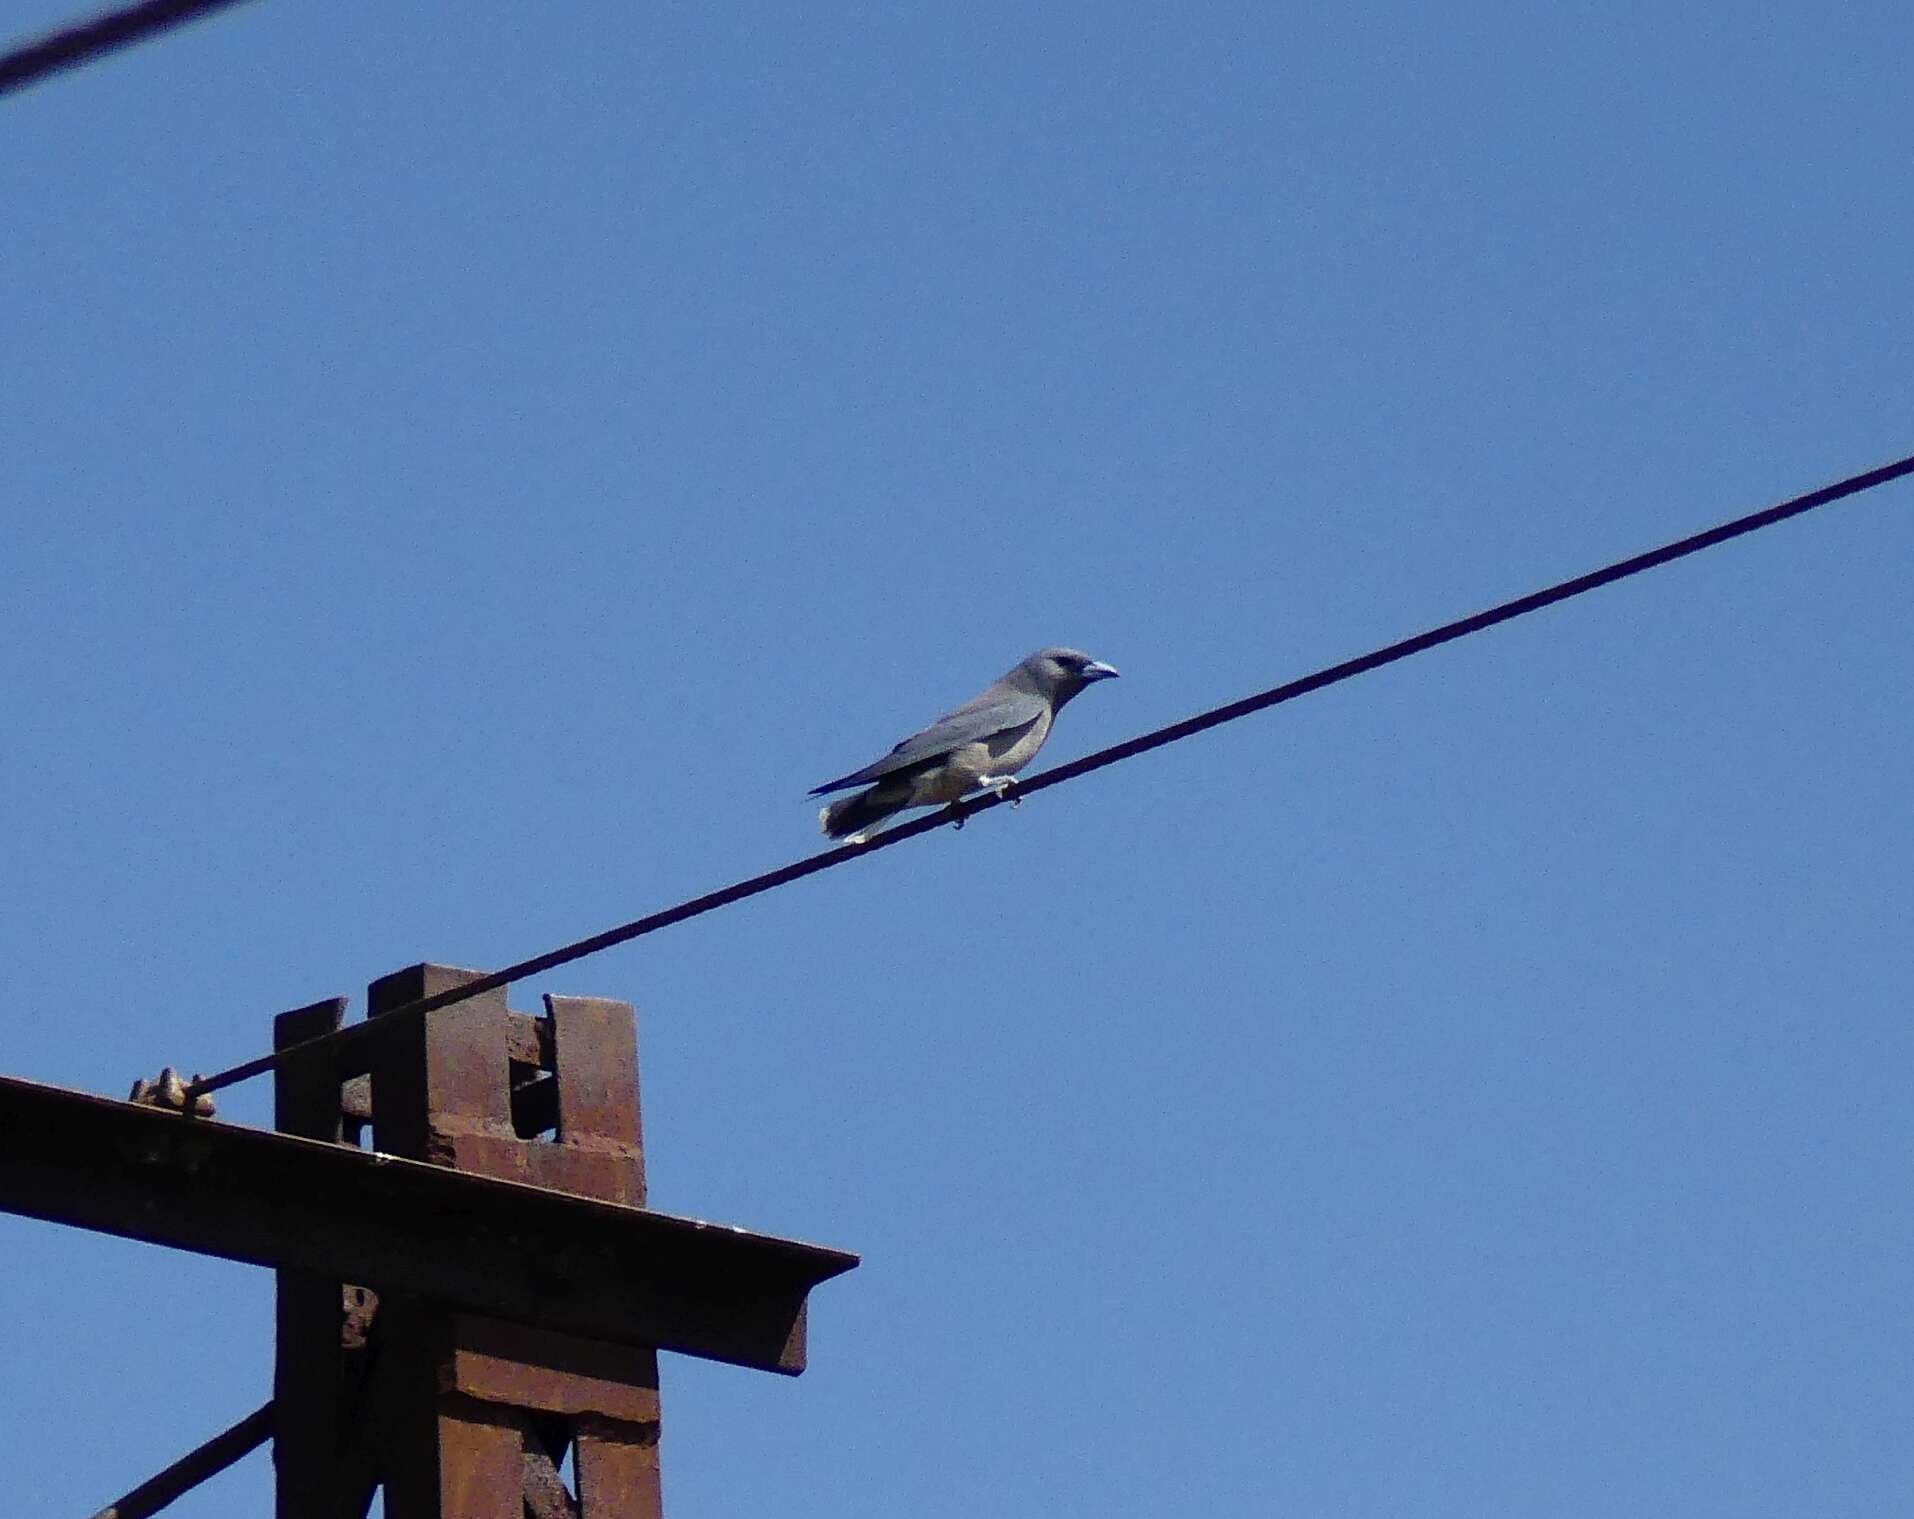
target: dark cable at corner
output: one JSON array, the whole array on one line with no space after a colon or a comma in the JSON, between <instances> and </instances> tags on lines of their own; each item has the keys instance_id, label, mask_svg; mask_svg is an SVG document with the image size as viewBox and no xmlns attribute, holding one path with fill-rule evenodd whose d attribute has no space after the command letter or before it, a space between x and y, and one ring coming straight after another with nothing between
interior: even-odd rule
<instances>
[{"instance_id":1,"label":"dark cable at corner","mask_svg":"<svg viewBox=\"0 0 1914 1519\"><path fill-rule=\"evenodd\" d=\"M20 89L61 70L76 67L103 54L210 13L237 4L240 0L147 0L53 31L0 55L0 95Z\"/></svg>"}]
</instances>

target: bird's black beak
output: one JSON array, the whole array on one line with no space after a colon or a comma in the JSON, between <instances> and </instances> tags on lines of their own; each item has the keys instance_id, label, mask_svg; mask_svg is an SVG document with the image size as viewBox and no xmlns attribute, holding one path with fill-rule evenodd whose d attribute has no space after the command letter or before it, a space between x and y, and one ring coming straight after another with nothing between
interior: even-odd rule
<instances>
[{"instance_id":1,"label":"bird's black beak","mask_svg":"<svg viewBox=\"0 0 1914 1519\"><path fill-rule=\"evenodd\" d=\"M1117 678L1120 673L1114 666L1098 661L1092 660L1084 666L1081 672L1081 679L1085 684L1108 678Z\"/></svg>"}]
</instances>

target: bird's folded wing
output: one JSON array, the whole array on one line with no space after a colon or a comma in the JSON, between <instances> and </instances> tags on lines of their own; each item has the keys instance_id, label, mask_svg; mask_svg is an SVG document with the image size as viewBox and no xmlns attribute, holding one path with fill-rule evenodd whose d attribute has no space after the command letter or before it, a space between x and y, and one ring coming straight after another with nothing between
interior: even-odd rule
<instances>
[{"instance_id":1,"label":"bird's folded wing","mask_svg":"<svg viewBox=\"0 0 1914 1519\"><path fill-rule=\"evenodd\" d=\"M1027 726L1042 717L1048 704L1036 693L1013 691L989 691L940 718L936 723L899 743L887 755L862 769L812 789L812 796L863 784L926 765L966 745L986 740L998 734Z\"/></svg>"}]
</instances>

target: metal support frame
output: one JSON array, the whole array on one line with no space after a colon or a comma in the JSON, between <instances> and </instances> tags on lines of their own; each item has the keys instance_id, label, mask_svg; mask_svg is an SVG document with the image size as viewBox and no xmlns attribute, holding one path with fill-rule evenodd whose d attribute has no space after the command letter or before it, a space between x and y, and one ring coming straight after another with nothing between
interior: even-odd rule
<instances>
[{"instance_id":1,"label":"metal support frame","mask_svg":"<svg viewBox=\"0 0 1914 1519\"><path fill-rule=\"evenodd\" d=\"M809 1288L858 1264L855 1255L329 1144L171 1113L37 1083L0 1077L0 1210L265 1266L291 1266L430 1298L459 1308L617 1343L660 1348L792 1375L805 1365L804 1301Z\"/></svg>"},{"instance_id":2,"label":"metal support frame","mask_svg":"<svg viewBox=\"0 0 1914 1519\"><path fill-rule=\"evenodd\" d=\"M479 973L423 964L373 984L366 1035L290 1056L276 1069L277 1134L0 1076L0 1209L278 1269L275 1401L218 1441L218 1464L182 1462L136 1492L148 1513L242 1452L271 1418L282 1519L360 1519L381 1482L390 1519L650 1519L659 1513L657 1349L796 1375L806 1364L806 1301L810 1288L857 1265L854 1254L646 1210L633 1011L626 1002L551 996L539 1018L508 1010L500 990L429 1018L403 1008L436 989L465 984ZM274 1038L285 1049L342 1024L341 998L280 1015ZM578 1492L569 1492L558 1474L570 1450ZM369 1124L377 1149L357 1148Z\"/></svg>"},{"instance_id":3,"label":"metal support frame","mask_svg":"<svg viewBox=\"0 0 1914 1519\"><path fill-rule=\"evenodd\" d=\"M648 1519L662 1513L657 1447L660 1420L656 1350L617 1348L545 1328L530 1328L304 1271L279 1273L277 1403L286 1416L276 1451L279 1519L327 1519L366 1513L375 1486L383 1483L388 1519L521 1519L521 1515ZM454 1018L395 1018L371 1043L369 1103L344 1085L329 1049L283 1061L275 1072L278 1125L306 1137L340 1142L369 1115L378 1151L634 1207L646 1201L633 1012L628 1004L599 999L548 997L546 1017L530 1030L517 1025L501 990L471 1000ZM420 965L373 984L367 1001L370 1019L479 974ZM340 1025L344 1008L335 1001L281 1015L274 1030L277 1047L289 1048ZM558 1470L570 1450L578 1492L567 1491Z\"/></svg>"}]
</instances>

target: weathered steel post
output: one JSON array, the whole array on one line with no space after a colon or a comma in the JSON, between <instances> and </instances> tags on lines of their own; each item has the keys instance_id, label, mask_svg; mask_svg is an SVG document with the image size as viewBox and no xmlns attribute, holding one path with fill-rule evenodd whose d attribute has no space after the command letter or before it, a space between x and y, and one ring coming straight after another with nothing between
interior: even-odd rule
<instances>
[{"instance_id":1,"label":"weathered steel post","mask_svg":"<svg viewBox=\"0 0 1914 1519\"><path fill-rule=\"evenodd\" d=\"M388 1519L558 1519L651 1519L659 1513L657 1352L510 1323L390 1294L379 1300L351 1284L283 1269L279 1273L276 1461L279 1519L328 1519L365 1513L375 1486L383 1484ZM283 1062L277 1072L278 1128L336 1142L369 1117L378 1151L635 1207L646 1202L633 1015L630 1004L595 998L548 997L543 1018L509 1011L501 989L430 1017L400 1016L370 1039L368 1082L345 1080L325 1055ZM379 980L368 991L369 1018L478 977L478 972L422 964ZM280 1016L275 1041L281 1049L340 1025L344 1003L330 1002ZM546 1240L552 1292L566 1290L567 1241ZM569 1495L558 1476L567 1448L573 1453L578 1492Z\"/></svg>"},{"instance_id":2,"label":"weathered steel post","mask_svg":"<svg viewBox=\"0 0 1914 1519\"><path fill-rule=\"evenodd\" d=\"M281 1519L362 1519L381 1485L391 1519L648 1519L659 1514L657 1349L788 1375L805 1370L809 1291L859 1264L849 1252L645 1209L633 1014L628 1003L550 996L542 1018L508 1010L501 990L429 1012L422 995L468 985L477 972L421 965L374 984L368 1020L345 1027L343 998L282 1014L275 1026L278 1133L0 1075L0 1211L269 1267L279 1272L275 1399L131 1491L112 1512L146 1516L273 1437ZM577 1475L575 1496L558 1477L568 1450ZM366 1124L375 1127L376 1153L357 1147Z\"/></svg>"}]
</instances>

